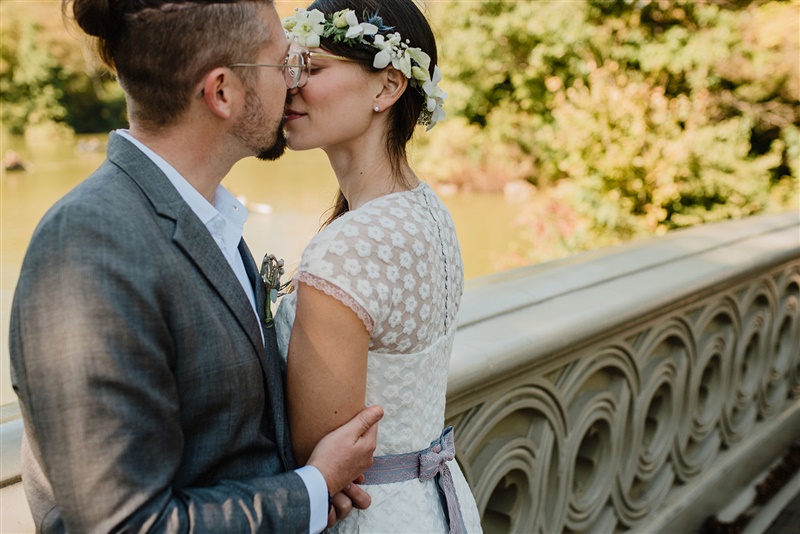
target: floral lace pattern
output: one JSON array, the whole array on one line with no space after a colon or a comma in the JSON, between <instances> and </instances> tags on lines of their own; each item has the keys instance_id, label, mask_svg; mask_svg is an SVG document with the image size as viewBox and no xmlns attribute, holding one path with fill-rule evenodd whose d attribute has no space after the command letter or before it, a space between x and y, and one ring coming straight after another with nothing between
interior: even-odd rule
<instances>
[{"instance_id":1,"label":"floral lace pattern","mask_svg":"<svg viewBox=\"0 0 800 534\"><path fill-rule=\"evenodd\" d=\"M299 272L294 279L294 283L302 282L322 291L340 301L353 310L364 323L369 333L372 333L374 325L371 318L365 309L360 306L357 301L344 291L335 285L325 280L306 272Z\"/></svg>"},{"instance_id":2,"label":"floral lace pattern","mask_svg":"<svg viewBox=\"0 0 800 534\"><path fill-rule=\"evenodd\" d=\"M426 184L422 184L413 190L379 197L356 210L345 214L315 236L304 252L297 276L301 279L309 275L337 287L351 298L371 319L373 326L370 350L391 353L416 353L432 345L453 327L463 289L463 266L454 227L446 208ZM363 314L350 303L345 302L363 319Z\"/></svg>"},{"instance_id":3,"label":"floral lace pattern","mask_svg":"<svg viewBox=\"0 0 800 534\"><path fill-rule=\"evenodd\" d=\"M344 303L356 312L370 332L366 393L366 405L380 404L386 413L380 423L376 455L399 454L424 449L441 434L444 423L445 396L449 362L463 287L463 265L454 227L448 211L428 185L422 183L416 189L380 197L340 217L315 236L304 252L295 281L309 283ZM367 511L356 511L336 528L340 531L417 532L444 531L446 523L434 480L412 481L362 487L372 495L373 503ZM468 532L480 532L478 512L466 481L456 462L449 464ZM279 348L285 359L295 311L296 292L283 297L275 317ZM456 450L458 446L458 431L456 427Z\"/></svg>"}]
</instances>

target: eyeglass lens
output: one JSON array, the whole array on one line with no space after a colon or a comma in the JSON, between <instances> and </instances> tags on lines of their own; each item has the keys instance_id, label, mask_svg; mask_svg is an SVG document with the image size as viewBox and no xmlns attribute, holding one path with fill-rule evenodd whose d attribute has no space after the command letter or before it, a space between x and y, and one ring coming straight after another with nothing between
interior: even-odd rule
<instances>
[{"instance_id":1,"label":"eyeglass lens","mask_svg":"<svg viewBox=\"0 0 800 534\"><path fill-rule=\"evenodd\" d=\"M304 51L296 50L289 53L286 62L285 74L286 78L286 82L290 89L304 86L308 79L308 59Z\"/></svg>"}]
</instances>

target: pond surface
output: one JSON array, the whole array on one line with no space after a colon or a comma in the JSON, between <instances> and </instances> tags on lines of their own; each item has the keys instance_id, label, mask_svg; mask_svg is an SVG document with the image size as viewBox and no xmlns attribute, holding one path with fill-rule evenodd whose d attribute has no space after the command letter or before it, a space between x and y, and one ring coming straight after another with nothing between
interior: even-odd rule
<instances>
[{"instance_id":1,"label":"pond surface","mask_svg":"<svg viewBox=\"0 0 800 534\"><path fill-rule=\"evenodd\" d=\"M16 400L10 384L7 334L11 302L26 248L37 223L51 205L98 167L104 159L105 136L80 137L69 141L26 142L17 138L3 138L2 154L11 148L20 154L27 167L25 171L0 171L0 303L0 405ZM244 237L258 261L267 251L285 259L290 273L297 266L304 246L315 233L337 190L335 178L322 150L303 152L289 152L279 161L267 164L251 157L238 163L223 183L232 192L245 198L251 212L244 228ZM521 209L520 204L507 202L501 194L457 193L442 197L455 222L465 263L465 276L469 279L495 272L522 233L513 224ZM100 150L76 150L78 146L86 147L99 142Z\"/></svg>"}]
</instances>

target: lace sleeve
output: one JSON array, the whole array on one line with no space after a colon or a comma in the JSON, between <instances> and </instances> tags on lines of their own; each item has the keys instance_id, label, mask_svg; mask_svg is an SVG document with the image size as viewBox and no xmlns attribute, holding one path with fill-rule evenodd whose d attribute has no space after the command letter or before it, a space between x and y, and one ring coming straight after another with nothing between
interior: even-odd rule
<instances>
[{"instance_id":1,"label":"lace sleeve","mask_svg":"<svg viewBox=\"0 0 800 534\"><path fill-rule=\"evenodd\" d=\"M324 292L330 296L340 301L353 310L364 323L367 330L371 335L374 328L374 321L367 311L357 300L344 290L332 283L324 279L304 271L299 271L294 279L294 283L302 282Z\"/></svg>"},{"instance_id":2,"label":"lace sleeve","mask_svg":"<svg viewBox=\"0 0 800 534\"><path fill-rule=\"evenodd\" d=\"M344 216L317 234L305 250L294 282L302 282L322 291L340 301L354 311L364 323L368 332L372 334L381 309L375 285L379 269L372 257L374 247L370 244L363 228L352 216Z\"/></svg>"}]
</instances>

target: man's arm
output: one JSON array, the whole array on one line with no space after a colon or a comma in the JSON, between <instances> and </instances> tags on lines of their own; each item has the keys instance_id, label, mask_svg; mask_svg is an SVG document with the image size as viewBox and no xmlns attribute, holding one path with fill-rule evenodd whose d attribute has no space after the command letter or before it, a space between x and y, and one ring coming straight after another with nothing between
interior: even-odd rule
<instances>
[{"instance_id":1,"label":"man's arm","mask_svg":"<svg viewBox=\"0 0 800 534\"><path fill-rule=\"evenodd\" d=\"M168 275L152 265L158 261L151 241L161 237L150 235L144 220L139 234L120 235L119 226L103 224L104 214L88 209L88 213L65 210L51 217L35 236L26 259L14 303L10 335L14 383L25 414L26 430L36 459L51 485L58 510L68 531L78 532L126 530L139 531L249 532L254 530L308 533L308 497L300 477L294 473L260 476L251 473L232 479L204 480L201 487L175 479L183 462L206 462L211 451L187 449L182 410L186 388L173 373L179 341L169 327L177 301L165 307L165 285L157 279ZM319 455L322 469L340 474L327 480L338 491L370 464L375 434L362 431L379 418L379 413L366 414L366 419L345 427L328 439L329 447ZM195 377L198 388L236 388L215 374ZM218 409L209 398L209 417L227 415ZM216 320L197 310L199 322ZM246 364L246 370L258 369L257 359ZM250 372L223 376L244 379ZM227 430L240 439L239 427ZM228 436L220 436L220 448ZM205 472L213 474L213 464Z\"/></svg>"}]
</instances>

